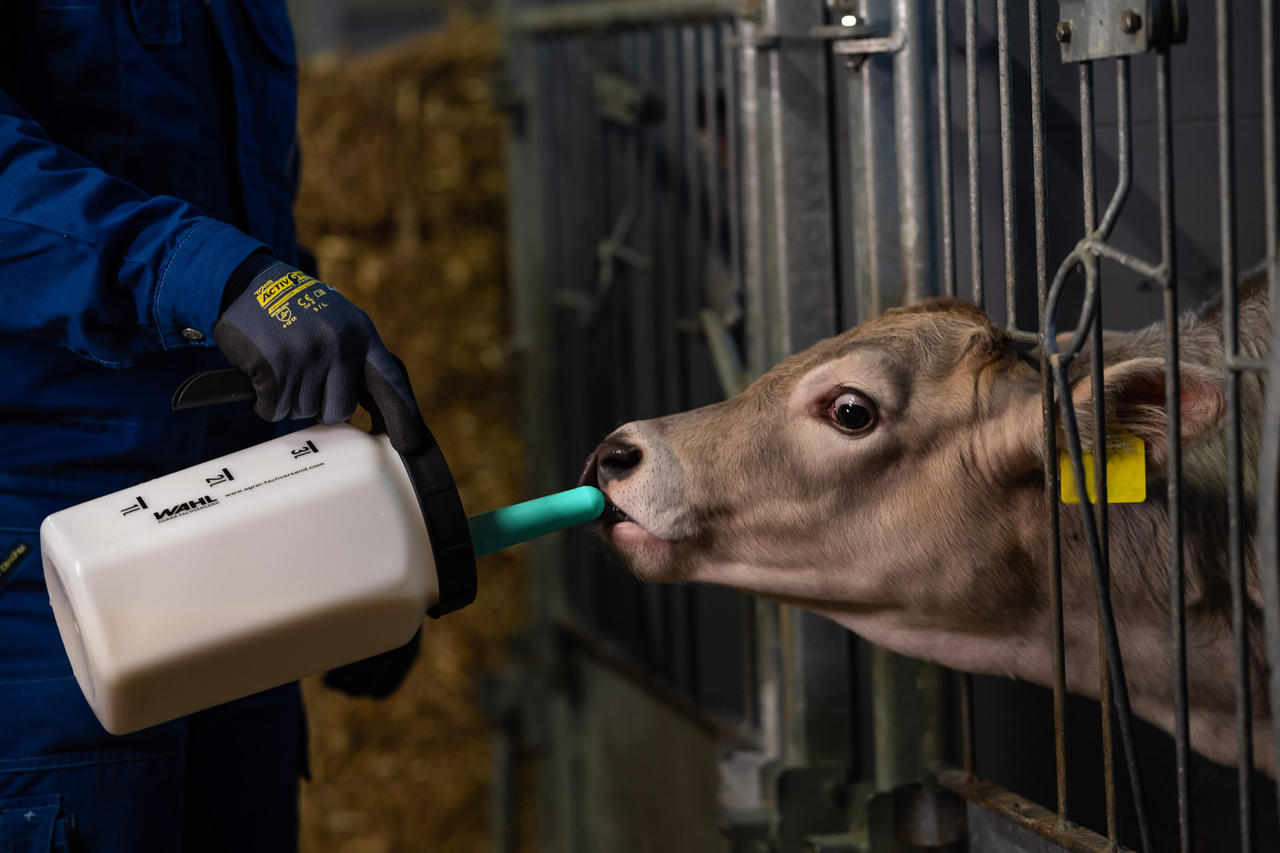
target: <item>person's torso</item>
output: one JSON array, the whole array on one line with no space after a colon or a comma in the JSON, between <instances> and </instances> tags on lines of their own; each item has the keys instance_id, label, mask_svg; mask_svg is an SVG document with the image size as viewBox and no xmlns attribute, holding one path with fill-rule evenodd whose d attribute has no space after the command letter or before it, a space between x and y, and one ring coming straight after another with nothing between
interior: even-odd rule
<instances>
[{"instance_id":1,"label":"person's torso","mask_svg":"<svg viewBox=\"0 0 1280 853\"><path fill-rule=\"evenodd\" d=\"M296 65L292 35L283 0L9 0L0 6L0 87L37 120L53 140L152 195L174 195L264 241L281 260L296 261L292 205L297 180ZM117 489L270 436L274 428L255 420L247 406L179 414L168 412L168 397L187 374L227 364L213 348L163 352L122 370L108 369L54 346L8 336L0 337L0 526L35 522L57 507Z\"/></svg>"}]
</instances>

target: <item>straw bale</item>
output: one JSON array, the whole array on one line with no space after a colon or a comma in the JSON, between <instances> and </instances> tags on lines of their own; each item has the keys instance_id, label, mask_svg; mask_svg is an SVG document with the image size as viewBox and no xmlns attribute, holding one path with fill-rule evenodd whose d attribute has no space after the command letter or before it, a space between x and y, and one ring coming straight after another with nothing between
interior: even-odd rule
<instances>
[{"instance_id":1,"label":"straw bale","mask_svg":"<svg viewBox=\"0 0 1280 853\"><path fill-rule=\"evenodd\" d=\"M497 69L500 41L497 25L490 21L456 17L439 30L370 55L309 65L301 72L299 114L304 171L296 210L301 241L316 251L321 275L370 313L387 345L406 362L421 406L448 459L469 512L492 508L522 498L518 378L510 350L505 243L504 121L490 101L490 81ZM304 683L310 718L312 780L302 788L302 851L399 852L487 850L490 761L489 728L475 701L476 677L504 662L503 641L527 619L524 566L517 550L481 559L479 601L462 612L425 624L423 653L405 685L387 701L355 700L327 690L313 678Z\"/></svg>"}]
</instances>

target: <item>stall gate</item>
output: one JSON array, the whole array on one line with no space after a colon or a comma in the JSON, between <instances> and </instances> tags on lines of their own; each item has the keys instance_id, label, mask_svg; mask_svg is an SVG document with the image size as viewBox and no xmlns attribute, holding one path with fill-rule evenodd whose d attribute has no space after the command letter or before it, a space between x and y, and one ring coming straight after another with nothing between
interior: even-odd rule
<instances>
[{"instance_id":1,"label":"stall gate","mask_svg":"<svg viewBox=\"0 0 1280 853\"><path fill-rule=\"evenodd\" d=\"M1269 684L1248 684L1250 604L1244 590L1243 530L1253 522L1254 496L1246 493L1238 419L1241 376L1268 373L1269 364L1238 353L1234 315L1242 269L1263 260L1274 278L1279 265L1274 2L1201 4L1189 18L1186 2L1093 0L1016 4L994 0L599 0L552 3L510 1L504 14L509 66L497 90L511 117L511 227L516 309L532 492L569 485L595 442L618 424L723 399L782 357L893 305L941 293L971 298L1020 340L1043 344L1044 423L1051 424L1071 358L1089 346L1100 365L1101 329L1168 319L1219 294L1225 300L1232 576L1239 706L1261 690L1280 708L1280 667ZM709 587L646 587L636 582L583 530L542 542L531 550L534 629L517 646L517 663L487 686L498 727L495 850L522 847L520 755L535 756L536 849L551 851L670 851L1113 850L1278 850L1275 785L1252 770L1248 710L1240 713L1240 771L1208 764L1188 749L1178 432L1172 418L1170 464L1172 652L1178 735L1172 739L1132 717L1109 599L1106 506L1082 507L1099 595L1103 707L1065 694L1059 564L1047 584L1057 618L1054 690L947 672L885 652L808 613ZM1271 396L1258 490L1268 658L1280 661L1280 591L1276 576L1280 395ZM1082 479L1083 463L1073 409L1062 408L1067 458ZM1046 510L1058 541L1057 465L1046 464ZM1169 410L1180 405L1176 370L1167 377Z\"/></svg>"}]
</instances>

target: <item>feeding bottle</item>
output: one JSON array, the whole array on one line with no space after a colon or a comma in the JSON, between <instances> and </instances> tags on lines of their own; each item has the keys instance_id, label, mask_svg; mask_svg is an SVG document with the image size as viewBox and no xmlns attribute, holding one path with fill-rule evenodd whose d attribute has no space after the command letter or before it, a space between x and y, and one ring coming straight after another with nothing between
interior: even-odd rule
<instances>
[{"instance_id":1,"label":"feeding bottle","mask_svg":"<svg viewBox=\"0 0 1280 853\"><path fill-rule=\"evenodd\" d=\"M99 721L110 733L123 734L392 649L410 640L426 615L438 616L469 604L476 594L475 556L597 516L604 505L599 491L585 487L468 520L439 447L406 458L395 452L386 437L339 425L311 427L50 515L41 526L41 549L51 604L76 679ZM183 386L174 407L185 408L183 393L203 405L200 388ZM237 399L252 391L242 389L221 399Z\"/></svg>"}]
</instances>

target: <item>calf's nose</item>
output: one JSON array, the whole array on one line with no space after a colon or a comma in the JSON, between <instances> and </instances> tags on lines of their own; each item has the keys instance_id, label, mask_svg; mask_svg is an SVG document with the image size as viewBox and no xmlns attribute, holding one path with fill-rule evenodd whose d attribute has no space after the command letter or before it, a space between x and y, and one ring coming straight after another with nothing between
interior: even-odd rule
<instances>
[{"instance_id":1,"label":"calf's nose","mask_svg":"<svg viewBox=\"0 0 1280 853\"><path fill-rule=\"evenodd\" d=\"M603 487L612 481L622 479L630 475L640 464L643 458L643 453L640 447L616 440L607 440L599 445L595 453L599 484Z\"/></svg>"}]
</instances>

